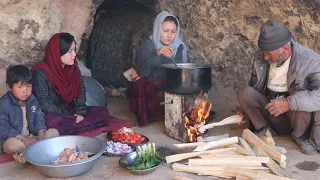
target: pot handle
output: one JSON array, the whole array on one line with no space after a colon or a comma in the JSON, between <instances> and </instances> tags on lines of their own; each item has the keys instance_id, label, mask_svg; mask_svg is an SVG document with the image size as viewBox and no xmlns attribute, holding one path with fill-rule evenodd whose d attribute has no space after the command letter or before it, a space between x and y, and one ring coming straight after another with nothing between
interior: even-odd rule
<instances>
[{"instance_id":1,"label":"pot handle","mask_svg":"<svg viewBox=\"0 0 320 180\"><path fill-rule=\"evenodd\" d=\"M159 105L172 104L173 104L173 100L169 101L171 102L160 102Z\"/></svg>"}]
</instances>

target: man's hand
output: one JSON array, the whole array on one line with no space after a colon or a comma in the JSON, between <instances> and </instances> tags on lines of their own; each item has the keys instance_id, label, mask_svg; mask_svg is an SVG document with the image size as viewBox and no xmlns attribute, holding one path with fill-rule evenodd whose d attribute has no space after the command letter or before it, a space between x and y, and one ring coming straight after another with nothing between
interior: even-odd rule
<instances>
[{"instance_id":1,"label":"man's hand","mask_svg":"<svg viewBox=\"0 0 320 180\"><path fill-rule=\"evenodd\" d=\"M85 118L81 115L75 114L73 115L77 117L76 119L76 123L82 122L81 121Z\"/></svg>"},{"instance_id":2,"label":"man's hand","mask_svg":"<svg viewBox=\"0 0 320 180\"><path fill-rule=\"evenodd\" d=\"M274 99L265 106L265 109L269 109L267 110L276 117L279 116L279 115L289 111L290 110L290 106L287 100L288 99L282 98L278 98L280 99Z\"/></svg>"}]
</instances>

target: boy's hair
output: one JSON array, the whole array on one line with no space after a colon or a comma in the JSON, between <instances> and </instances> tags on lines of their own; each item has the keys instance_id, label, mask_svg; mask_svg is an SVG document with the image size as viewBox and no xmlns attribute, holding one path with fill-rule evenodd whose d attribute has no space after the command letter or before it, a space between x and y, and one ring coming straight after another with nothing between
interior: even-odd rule
<instances>
[{"instance_id":1,"label":"boy's hair","mask_svg":"<svg viewBox=\"0 0 320 180\"><path fill-rule=\"evenodd\" d=\"M6 82L12 89L13 84L16 83L20 82L30 84L32 83L32 75L31 70L30 70L26 67L22 65L13 65L15 66L11 66L7 69L6 76Z\"/></svg>"}]
</instances>

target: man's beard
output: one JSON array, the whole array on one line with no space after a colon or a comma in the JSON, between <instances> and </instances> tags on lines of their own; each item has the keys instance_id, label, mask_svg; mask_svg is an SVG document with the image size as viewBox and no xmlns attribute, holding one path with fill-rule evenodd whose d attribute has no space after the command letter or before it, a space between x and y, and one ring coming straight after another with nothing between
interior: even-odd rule
<instances>
[{"instance_id":1,"label":"man's beard","mask_svg":"<svg viewBox=\"0 0 320 180\"><path fill-rule=\"evenodd\" d=\"M280 67L285 63L286 59L285 59L283 54L281 51L279 54L279 60L275 62L268 61L270 65L271 65L275 67Z\"/></svg>"}]
</instances>

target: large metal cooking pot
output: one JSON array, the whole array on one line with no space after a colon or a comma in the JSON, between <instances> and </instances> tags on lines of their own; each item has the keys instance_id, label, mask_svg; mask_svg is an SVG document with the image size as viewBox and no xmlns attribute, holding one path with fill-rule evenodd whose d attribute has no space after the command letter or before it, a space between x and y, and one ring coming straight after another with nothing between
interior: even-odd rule
<instances>
[{"instance_id":1,"label":"large metal cooking pot","mask_svg":"<svg viewBox=\"0 0 320 180\"><path fill-rule=\"evenodd\" d=\"M164 80L164 90L171 93L186 95L191 94L198 94L202 90L206 92L211 89L212 85L212 71L210 66L205 64L191 63L178 63L176 67L175 64L163 64L162 67L164 70L165 75Z\"/></svg>"},{"instance_id":2,"label":"large metal cooking pot","mask_svg":"<svg viewBox=\"0 0 320 180\"><path fill-rule=\"evenodd\" d=\"M105 145L102 140L96 138L83 136L60 136L42 140L28 146L23 153L25 160L32 164L43 174L53 177L67 177L76 176L80 174L84 173L90 170L93 166L97 159L101 156L105 149ZM56 160L59 154L66 148L75 148L77 145L80 151L86 151L94 153L95 155L89 158L69 164L51 164L52 161Z\"/></svg>"}]
</instances>

